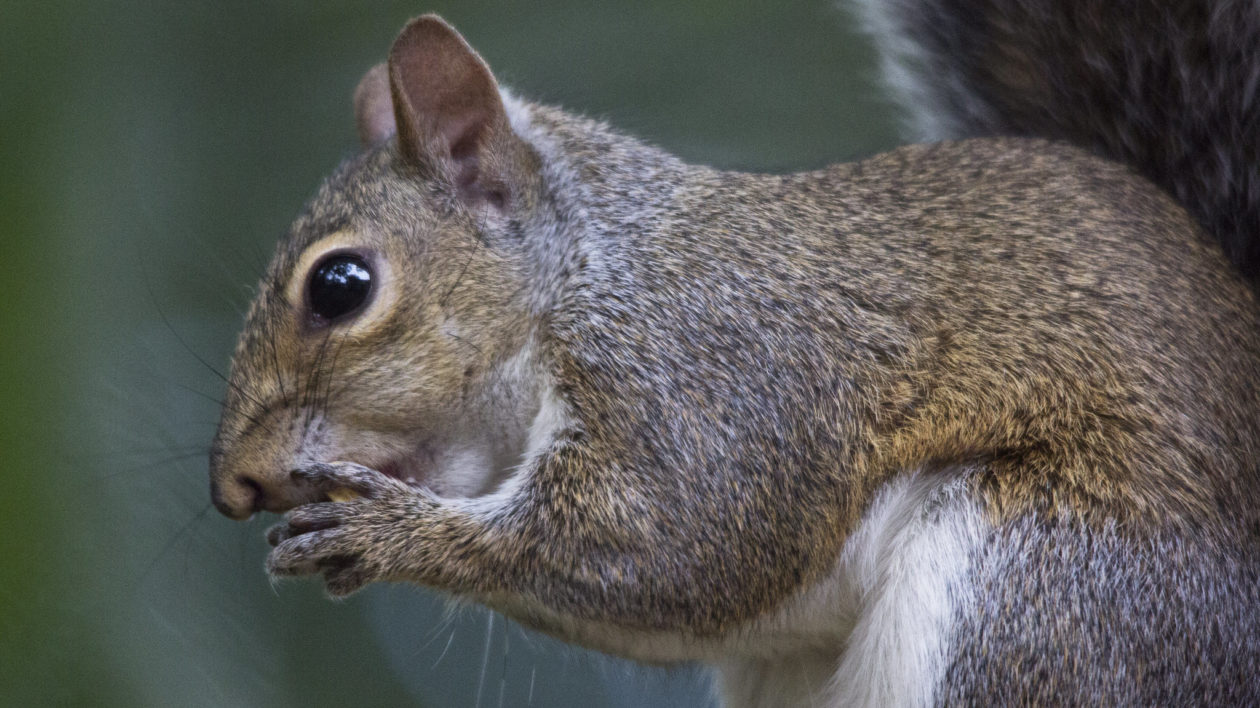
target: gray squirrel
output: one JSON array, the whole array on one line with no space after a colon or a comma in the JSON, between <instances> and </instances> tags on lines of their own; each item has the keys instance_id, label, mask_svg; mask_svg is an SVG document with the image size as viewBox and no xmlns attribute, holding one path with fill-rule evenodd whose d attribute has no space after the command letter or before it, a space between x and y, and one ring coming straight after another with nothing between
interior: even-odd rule
<instances>
[{"instance_id":1,"label":"gray squirrel","mask_svg":"<svg viewBox=\"0 0 1260 708\"><path fill-rule=\"evenodd\" d=\"M210 462L212 500L230 518L285 511L268 535L273 576L320 575L334 597L377 581L408 581L485 604L525 625L581 645L652 663L699 661L714 666L726 706L997 704L1260 704L1260 311L1252 278L1260 268L1260 5L1254 2L1067 0L871 0L867 19L884 40L889 74L921 113L921 138L962 140L912 145L859 162L796 175L743 174L690 165L599 123L504 92L484 62L449 25L431 14L411 21L354 95L363 150L328 178L280 244L241 334Z\"/></svg>"}]
</instances>

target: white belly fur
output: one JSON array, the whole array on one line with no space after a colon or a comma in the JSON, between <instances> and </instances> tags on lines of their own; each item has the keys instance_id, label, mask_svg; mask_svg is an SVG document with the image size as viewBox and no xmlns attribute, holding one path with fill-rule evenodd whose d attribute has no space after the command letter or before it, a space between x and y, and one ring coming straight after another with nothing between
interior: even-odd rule
<instances>
[{"instance_id":1,"label":"white belly fur","mask_svg":"<svg viewBox=\"0 0 1260 708\"><path fill-rule=\"evenodd\" d=\"M912 472L893 480L882 489L847 542L838 561L826 580L802 593L774 614L757 621L733 659L715 662L725 705L734 708L768 708L772 706L930 706L943 676L955 610L971 601L964 581L971 555L990 528L976 502L968 495L961 471Z\"/></svg>"}]
</instances>

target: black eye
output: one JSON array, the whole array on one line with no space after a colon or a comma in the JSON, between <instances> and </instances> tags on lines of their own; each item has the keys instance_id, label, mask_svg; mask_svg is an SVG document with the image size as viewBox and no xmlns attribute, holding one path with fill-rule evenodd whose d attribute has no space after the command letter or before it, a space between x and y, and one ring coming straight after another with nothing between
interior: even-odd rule
<instances>
[{"instance_id":1,"label":"black eye","mask_svg":"<svg viewBox=\"0 0 1260 708\"><path fill-rule=\"evenodd\" d=\"M356 311L366 302L371 291L372 274L364 258L344 252L328 257L313 270L307 288L308 303L312 314L322 322L329 322Z\"/></svg>"}]
</instances>

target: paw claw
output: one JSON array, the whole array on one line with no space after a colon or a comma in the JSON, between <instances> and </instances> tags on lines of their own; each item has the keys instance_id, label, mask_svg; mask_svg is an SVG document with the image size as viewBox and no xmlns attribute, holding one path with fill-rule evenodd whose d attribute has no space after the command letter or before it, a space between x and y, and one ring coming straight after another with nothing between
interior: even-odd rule
<instances>
[{"instance_id":1,"label":"paw claw","mask_svg":"<svg viewBox=\"0 0 1260 708\"><path fill-rule=\"evenodd\" d=\"M266 569L269 574L275 577L306 575L317 571L311 539L308 535L286 539L276 546L266 559Z\"/></svg>"},{"instance_id":2,"label":"paw claw","mask_svg":"<svg viewBox=\"0 0 1260 708\"><path fill-rule=\"evenodd\" d=\"M372 580L371 576L356 565L342 569L326 571L324 575L327 594L335 598L345 597L356 592Z\"/></svg>"},{"instance_id":3,"label":"paw claw","mask_svg":"<svg viewBox=\"0 0 1260 708\"><path fill-rule=\"evenodd\" d=\"M269 528L266 533L266 539L269 545L275 547L292 536L289 532L289 527L286 521L274 525Z\"/></svg>"},{"instance_id":4,"label":"paw claw","mask_svg":"<svg viewBox=\"0 0 1260 708\"><path fill-rule=\"evenodd\" d=\"M273 548L266 561L267 572L274 578L322 574L329 596L342 597L354 593L367 584L382 579L382 568L398 562L397 555L406 551L390 544L400 525L421 523L438 502L425 492L364 466L345 462L313 464L291 472L295 480L325 492L339 488L348 488L360 493L363 498L337 502L316 502L294 508L285 515L281 522L267 531L266 538Z\"/></svg>"}]
</instances>

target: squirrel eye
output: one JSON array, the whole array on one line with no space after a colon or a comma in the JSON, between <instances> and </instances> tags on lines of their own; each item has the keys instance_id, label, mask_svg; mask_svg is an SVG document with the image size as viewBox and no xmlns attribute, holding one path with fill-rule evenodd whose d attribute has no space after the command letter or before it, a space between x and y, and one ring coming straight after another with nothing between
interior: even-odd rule
<instances>
[{"instance_id":1,"label":"squirrel eye","mask_svg":"<svg viewBox=\"0 0 1260 708\"><path fill-rule=\"evenodd\" d=\"M320 323L327 323L355 312L366 302L371 291L372 273L365 260L353 254L342 253L330 256L313 269L307 288L307 299L311 312Z\"/></svg>"}]
</instances>

